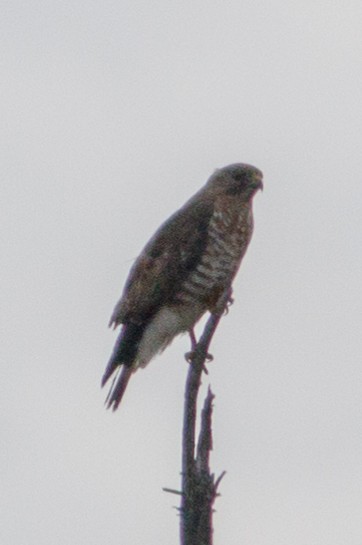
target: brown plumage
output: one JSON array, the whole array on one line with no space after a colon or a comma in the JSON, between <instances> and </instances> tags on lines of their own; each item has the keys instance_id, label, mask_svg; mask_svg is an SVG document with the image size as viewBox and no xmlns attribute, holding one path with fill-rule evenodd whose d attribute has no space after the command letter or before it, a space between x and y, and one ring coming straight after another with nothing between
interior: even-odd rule
<instances>
[{"instance_id":1,"label":"brown plumage","mask_svg":"<svg viewBox=\"0 0 362 545\"><path fill-rule=\"evenodd\" d=\"M163 351L176 335L191 330L206 311L213 312L219 299L231 285L251 238L253 228L252 199L257 190L262 187L262 172L255 167L244 164L234 164L215 171L203 188L161 226L145 247L131 269L121 298L114 310L110 322L114 327L123 324L119 336L102 380L102 387L117 368L121 368L120 374L116 375L106 402L108 407L117 408L121 400L131 375L139 367L145 367L156 354Z\"/></svg>"}]
</instances>

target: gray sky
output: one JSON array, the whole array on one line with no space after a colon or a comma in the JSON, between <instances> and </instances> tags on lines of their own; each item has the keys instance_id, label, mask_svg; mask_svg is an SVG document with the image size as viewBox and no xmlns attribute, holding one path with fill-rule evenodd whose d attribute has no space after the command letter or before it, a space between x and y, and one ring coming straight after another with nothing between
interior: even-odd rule
<instances>
[{"instance_id":1,"label":"gray sky","mask_svg":"<svg viewBox=\"0 0 362 545\"><path fill-rule=\"evenodd\" d=\"M362 72L361 1L312 1L148 2L97 0L70 2L4 0L1 11L1 135L2 207L0 222L2 250L1 435L1 543L8 545L140 545L167 545L178 542L177 498L162 492L161 487L179 487L181 421L188 338L182 337L133 379L118 413L105 412L99 382L117 335L106 327L132 262L156 227L200 187L215 168L234 162L250 162L264 171L265 190L255 198L255 235L234 286L235 303L220 325L212 347L214 357L203 392L210 382L215 394L213 471L227 470L215 516L215 544L242 545L361 545L362 536L362 459L361 272Z\"/></svg>"}]
</instances>

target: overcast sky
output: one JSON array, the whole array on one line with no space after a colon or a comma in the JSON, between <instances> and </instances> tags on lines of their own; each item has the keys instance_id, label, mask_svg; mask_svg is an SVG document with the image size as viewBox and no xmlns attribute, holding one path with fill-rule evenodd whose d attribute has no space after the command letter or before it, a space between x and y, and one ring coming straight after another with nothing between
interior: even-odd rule
<instances>
[{"instance_id":1,"label":"overcast sky","mask_svg":"<svg viewBox=\"0 0 362 545\"><path fill-rule=\"evenodd\" d=\"M106 0L52 1L13 0L1 2L0 33L1 59L1 196L0 237L2 246L1 379L1 543L8 545L169 545L178 541L177 497L162 492L162 487L179 488L181 422L188 338L182 337L133 378L117 414L104 410L100 380L117 335L106 327L132 262L158 225L195 193L215 169L236 161L254 164L264 172L264 191L255 197L255 234L234 286L235 303L220 325L212 346L214 359L203 382L203 396L209 383L215 392L213 472L227 471L214 517L215 545L360 545L362 540L362 414L361 315L362 307L361 201L362 143L362 5L360 0L335 1L151 1Z\"/></svg>"}]
</instances>

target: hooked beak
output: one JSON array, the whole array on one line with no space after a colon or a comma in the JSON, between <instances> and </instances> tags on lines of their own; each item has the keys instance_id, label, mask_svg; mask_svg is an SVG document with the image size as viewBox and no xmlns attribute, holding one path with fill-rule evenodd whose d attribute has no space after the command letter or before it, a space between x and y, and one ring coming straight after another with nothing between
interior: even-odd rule
<instances>
[{"instance_id":1,"label":"hooked beak","mask_svg":"<svg viewBox=\"0 0 362 545\"><path fill-rule=\"evenodd\" d=\"M253 187L257 190L259 189L263 191L264 186L263 183L263 178L261 177L257 177L259 178L256 178L253 184Z\"/></svg>"}]
</instances>

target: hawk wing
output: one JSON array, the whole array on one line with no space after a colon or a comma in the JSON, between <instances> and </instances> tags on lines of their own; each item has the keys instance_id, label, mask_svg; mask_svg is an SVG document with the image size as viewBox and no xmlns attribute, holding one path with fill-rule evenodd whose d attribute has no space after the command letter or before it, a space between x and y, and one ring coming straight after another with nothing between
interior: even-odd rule
<instances>
[{"instance_id":1,"label":"hawk wing","mask_svg":"<svg viewBox=\"0 0 362 545\"><path fill-rule=\"evenodd\" d=\"M114 310L109 325L116 327L121 323L128 323L141 324L151 318L159 309L162 305L168 302L178 289L191 270L195 268L200 260L207 242L209 222L213 213L213 205L211 201L202 200L198 194L182 208L167 220L158 230L145 247L136 261L130 272L121 298Z\"/></svg>"}]
</instances>

